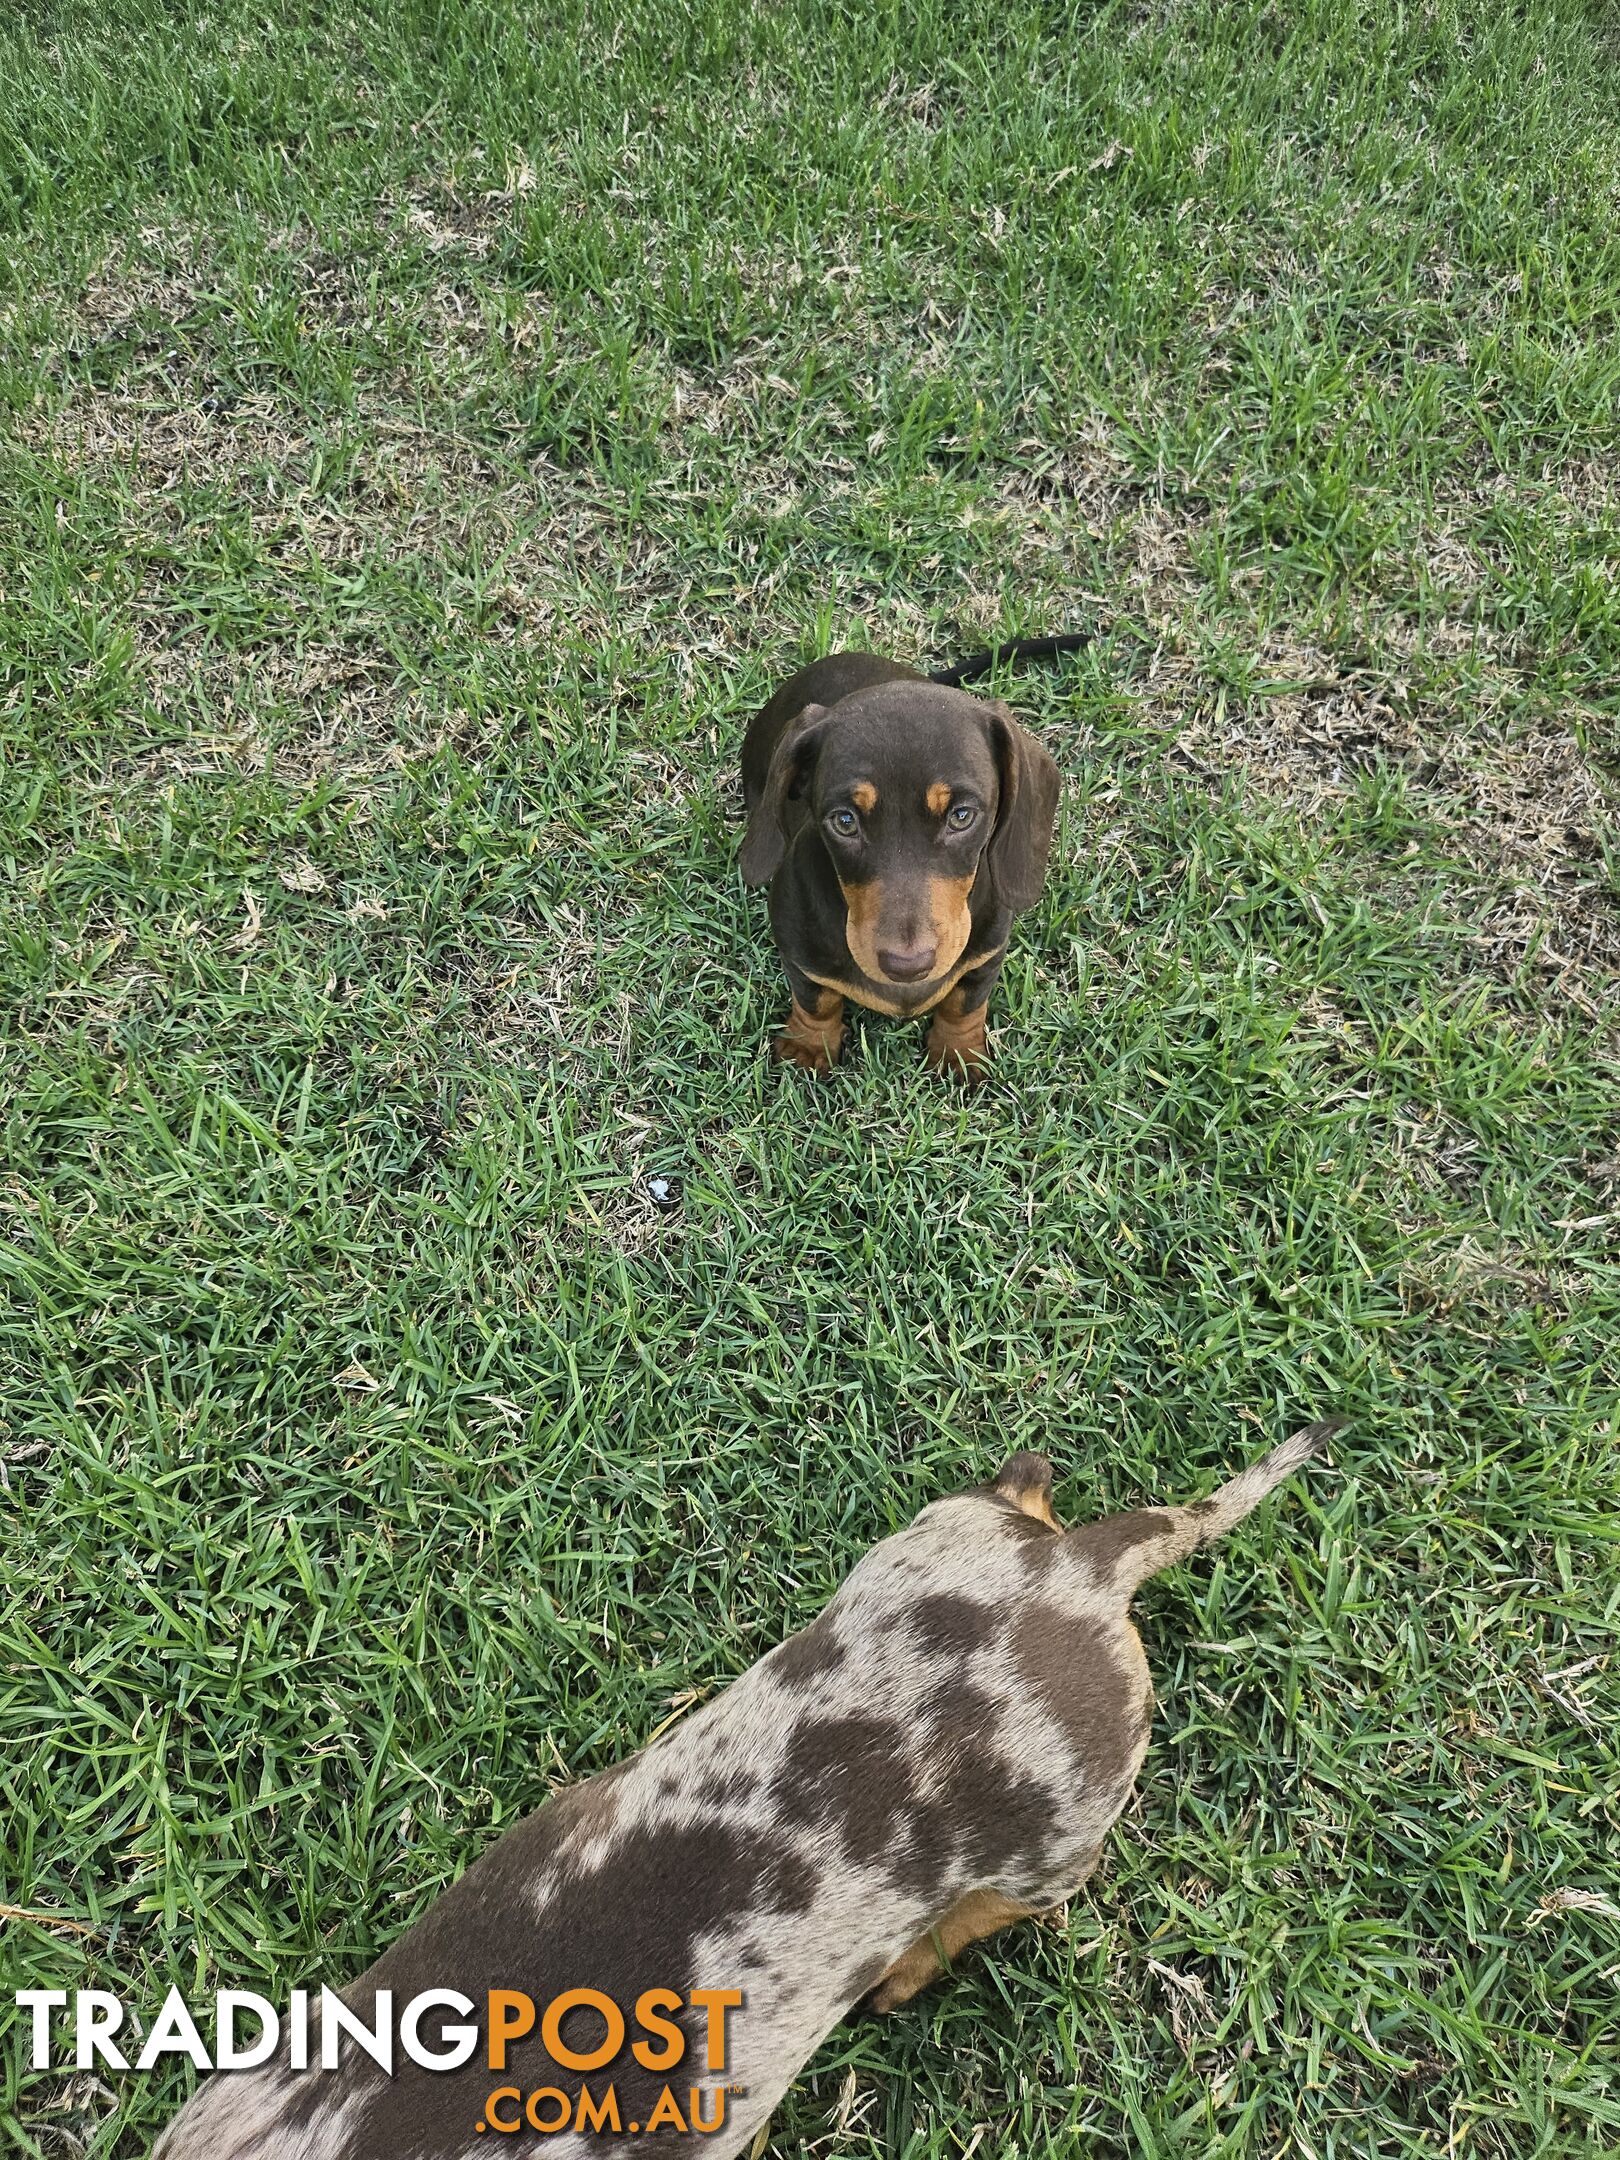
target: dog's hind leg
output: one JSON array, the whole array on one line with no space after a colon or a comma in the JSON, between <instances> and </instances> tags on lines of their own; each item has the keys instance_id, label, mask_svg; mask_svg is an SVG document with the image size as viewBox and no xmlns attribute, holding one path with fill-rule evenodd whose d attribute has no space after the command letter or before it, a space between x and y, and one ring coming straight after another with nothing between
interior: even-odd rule
<instances>
[{"instance_id":1,"label":"dog's hind leg","mask_svg":"<svg viewBox=\"0 0 1620 2160\"><path fill-rule=\"evenodd\" d=\"M952 1962L967 1946L1030 1914L1032 1907L1009 1898L999 1891L985 1889L967 1893L941 1917L934 1927L912 1944L883 1976L869 1998L871 2008L882 2013L892 2011L949 1970Z\"/></svg>"},{"instance_id":2,"label":"dog's hind leg","mask_svg":"<svg viewBox=\"0 0 1620 2160\"><path fill-rule=\"evenodd\" d=\"M1100 1857L1100 1845L1086 1854L1075 1873L1065 1875L1061 1884L1039 1887L1028 1898L1013 1898L998 1890L982 1889L967 1893L883 1975L867 2001L878 2012L893 2011L933 1981L943 1976L963 1949L1017 1921L1055 1910L1081 1889Z\"/></svg>"}]
</instances>

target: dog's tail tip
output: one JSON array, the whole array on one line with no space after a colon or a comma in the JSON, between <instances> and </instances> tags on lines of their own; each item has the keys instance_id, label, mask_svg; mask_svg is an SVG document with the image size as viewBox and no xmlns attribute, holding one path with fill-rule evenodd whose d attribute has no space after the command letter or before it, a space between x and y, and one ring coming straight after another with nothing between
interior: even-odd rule
<instances>
[{"instance_id":1,"label":"dog's tail tip","mask_svg":"<svg viewBox=\"0 0 1620 2160\"><path fill-rule=\"evenodd\" d=\"M1054 659L1083 648L1092 642L1096 633L1090 629L1001 643L968 656L945 668L932 672L928 679L942 686L957 687L991 673L999 667L1021 661Z\"/></svg>"},{"instance_id":2,"label":"dog's tail tip","mask_svg":"<svg viewBox=\"0 0 1620 2160\"><path fill-rule=\"evenodd\" d=\"M1241 1491L1252 1505L1296 1472L1310 1465L1324 1462L1331 1442L1352 1422L1346 1417L1335 1415L1316 1420L1296 1430L1253 1466L1249 1473L1234 1480L1230 1489L1235 1499Z\"/></svg>"},{"instance_id":3,"label":"dog's tail tip","mask_svg":"<svg viewBox=\"0 0 1620 2160\"><path fill-rule=\"evenodd\" d=\"M1351 1418L1343 1415L1330 1415L1302 1427L1281 1444L1278 1453L1293 1452L1300 1463L1323 1458L1332 1440L1352 1423Z\"/></svg>"}]
</instances>

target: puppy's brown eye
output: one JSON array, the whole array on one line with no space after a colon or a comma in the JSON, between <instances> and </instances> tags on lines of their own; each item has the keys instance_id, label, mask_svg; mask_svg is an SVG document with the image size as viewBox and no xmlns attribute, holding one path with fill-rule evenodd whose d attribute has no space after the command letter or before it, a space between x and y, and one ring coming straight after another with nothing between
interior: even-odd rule
<instances>
[{"instance_id":1,"label":"puppy's brown eye","mask_svg":"<svg viewBox=\"0 0 1620 2160\"><path fill-rule=\"evenodd\" d=\"M854 812L848 809L839 809L831 813L827 822L835 833L844 838L852 837L859 831L859 822Z\"/></svg>"},{"instance_id":2,"label":"puppy's brown eye","mask_svg":"<svg viewBox=\"0 0 1620 2160\"><path fill-rule=\"evenodd\" d=\"M961 803L952 807L948 813L947 824L952 830L965 831L975 822L978 812L972 804Z\"/></svg>"}]
</instances>

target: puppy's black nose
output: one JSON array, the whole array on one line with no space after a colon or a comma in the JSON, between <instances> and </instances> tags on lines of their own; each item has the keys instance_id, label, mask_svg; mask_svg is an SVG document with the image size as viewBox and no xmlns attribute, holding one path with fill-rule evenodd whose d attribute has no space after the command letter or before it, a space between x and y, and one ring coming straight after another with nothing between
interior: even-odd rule
<instances>
[{"instance_id":1,"label":"puppy's black nose","mask_svg":"<svg viewBox=\"0 0 1620 2160\"><path fill-rule=\"evenodd\" d=\"M893 980L910 981L926 979L934 968L937 950L935 945L901 950L879 949L877 956L886 976Z\"/></svg>"}]
</instances>

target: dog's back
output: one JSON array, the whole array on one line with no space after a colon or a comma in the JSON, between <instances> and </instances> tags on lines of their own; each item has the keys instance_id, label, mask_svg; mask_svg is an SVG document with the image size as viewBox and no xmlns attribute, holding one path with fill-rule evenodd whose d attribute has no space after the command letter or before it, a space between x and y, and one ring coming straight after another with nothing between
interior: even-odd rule
<instances>
[{"instance_id":1,"label":"dog's back","mask_svg":"<svg viewBox=\"0 0 1620 2160\"><path fill-rule=\"evenodd\" d=\"M961 1893L991 1881L1028 1892L1102 1836L1134 1774L1139 1748L1113 1741L1088 1760L1078 1720L1041 1696L1042 1631L1078 1621L1087 1605L1083 1572L1064 1570L1056 1601L1030 1598L1034 1540L1053 1561L1063 1541L1016 1511L972 1494L941 1502L866 1555L821 1617L753 1667L714 1701L624 1765L567 1790L505 1835L344 1996L370 2022L378 1989L391 1989L396 2012L422 1990L457 1989L482 2009L489 1989L520 1990L541 2004L575 1987L596 1989L627 2011L648 1990L741 1989L724 2070L704 2070L707 2011L680 2015L689 2046L679 2071L647 2072L628 2055L597 2077L560 2070L532 2039L512 2047L506 2072L493 2077L480 2054L465 2069L429 2075L402 2061L391 2078L349 2053L343 2074L267 2069L212 2081L160 2144L158 2160L440 2160L491 2149L475 2130L492 2084L579 2090L614 2083L622 2124L645 2123L667 2082L682 2098L735 2085L725 2132L702 2142L711 2155L739 2151L834 2024ZM1102 1663L1096 1643L1078 1657L1092 1706L1097 1732L1113 1732L1130 1697L1132 1741L1145 1736L1145 1675ZM611 2134L550 2139L550 2152L619 2153ZM600 2019L585 2011L564 2036L584 2050L602 2034ZM1074 1793L1090 1781L1100 1789L1077 1830ZM624 2152L658 2152L663 2136L625 2136Z\"/></svg>"},{"instance_id":2,"label":"dog's back","mask_svg":"<svg viewBox=\"0 0 1620 2160\"><path fill-rule=\"evenodd\" d=\"M622 2132L564 2130L546 2142L553 2154L611 2156L692 2150L681 2130L649 2132L666 2085L708 2125L724 2102L725 2127L702 2141L715 2160L740 2152L838 2019L881 1981L885 2007L927 1981L942 1919L950 1948L1068 1895L1085 1876L1132 1786L1146 1746L1153 1696L1128 1603L1142 1577L1234 1523L1319 1443L1315 1428L1193 1510L1150 1511L1062 1534L1050 1509L1051 1466L1041 1456L1016 1456L995 1484L937 1502L863 1558L821 1616L753 1666L720 1696L626 1763L568 1790L507 1833L343 1995L370 2024L380 1990L391 1991L395 2014L426 1990L458 1990L481 2023L490 1991L515 1990L542 2006L578 1988L606 1997L627 2017L649 1991L668 1990L687 2046L678 2066L649 2066L625 2046L598 2073L561 2068L536 2034L516 2041L498 2074L480 2049L463 2069L431 2073L398 2059L392 2078L350 2052L342 2075L274 2066L207 2084L158 2145L156 2160L469 2160L492 2149L478 2128L493 2087L553 2090L547 2121L577 2123L581 2096L612 2086ZM581 2006L560 2029L566 2049L586 2055L603 2039L602 2012ZM713 2009L693 1993L736 1990L743 1999L724 2021L725 2059L712 2055Z\"/></svg>"}]
</instances>

